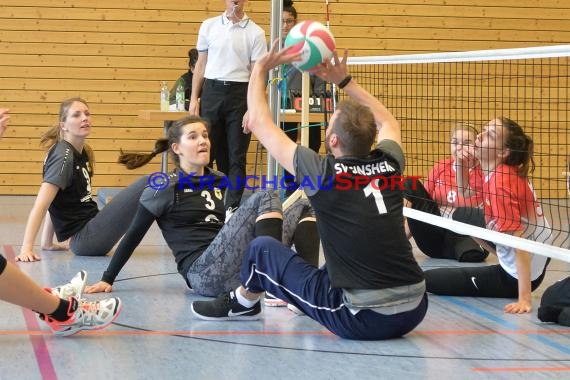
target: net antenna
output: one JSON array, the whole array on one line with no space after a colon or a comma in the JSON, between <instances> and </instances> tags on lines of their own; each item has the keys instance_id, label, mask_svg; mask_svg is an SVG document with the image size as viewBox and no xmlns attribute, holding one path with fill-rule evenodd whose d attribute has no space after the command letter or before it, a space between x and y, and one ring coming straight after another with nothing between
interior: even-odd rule
<instances>
[{"instance_id":1,"label":"net antenna","mask_svg":"<svg viewBox=\"0 0 570 380\"><path fill-rule=\"evenodd\" d=\"M483 228L476 227L415 209L405 208L405 216L485 240L570 262L570 209L569 205L570 139L568 129L570 122L570 45L412 55L353 57L348 60L351 73L361 85L383 101L401 123L404 149L406 156L406 175L421 175L424 182L436 163L451 156L450 131L452 126L462 122L476 125L480 131L488 121L500 116L505 116L521 125L534 142L535 170L529 177L549 225L528 225L521 238Z\"/></svg>"}]
</instances>

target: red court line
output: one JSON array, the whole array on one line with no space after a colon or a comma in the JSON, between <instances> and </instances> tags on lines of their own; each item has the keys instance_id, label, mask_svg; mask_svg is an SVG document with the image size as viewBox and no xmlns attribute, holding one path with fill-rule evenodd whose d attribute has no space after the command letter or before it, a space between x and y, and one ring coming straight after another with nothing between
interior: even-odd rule
<instances>
[{"instance_id":1,"label":"red court line","mask_svg":"<svg viewBox=\"0 0 570 380\"><path fill-rule=\"evenodd\" d=\"M150 331L132 330L101 331L84 331L78 334L83 335L178 335L202 336L207 335L224 335L228 336L233 335L237 336L242 335L281 335L285 336L302 335L328 335L333 336L333 334L327 331ZM508 330L502 331L492 330L436 330L414 331L407 336L416 335L458 335L522 335L531 334L544 335L564 333L570 333L569 329L563 330ZM5 335L51 335L49 331L41 330L35 330L18 330L14 331L0 330L0 336Z\"/></svg>"},{"instance_id":2,"label":"red court line","mask_svg":"<svg viewBox=\"0 0 570 380\"><path fill-rule=\"evenodd\" d=\"M57 380L57 376L53 364L50 354L44 339L43 335L29 334L31 343L33 348L37 363L42 379L47 380ZM28 330L41 330L35 313L29 310L22 308L23 314ZM12 246L5 245L3 248L7 259L14 264L15 258L15 254Z\"/></svg>"},{"instance_id":3,"label":"red court line","mask_svg":"<svg viewBox=\"0 0 570 380\"><path fill-rule=\"evenodd\" d=\"M515 335L536 334L540 335L559 334L565 334L570 333L570 329L559 329L551 330L547 329L527 330L522 329L518 330L483 330L474 329L470 330L425 330L421 331L415 330L408 335L492 335L496 334L501 335Z\"/></svg>"},{"instance_id":4,"label":"red court line","mask_svg":"<svg viewBox=\"0 0 570 380\"><path fill-rule=\"evenodd\" d=\"M477 372L559 372L570 371L570 367L511 367L513 368L506 367L502 368L498 367L496 368L472 368L472 371Z\"/></svg>"},{"instance_id":5,"label":"red court line","mask_svg":"<svg viewBox=\"0 0 570 380\"><path fill-rule=\"evenodd\" d=\"M113 335L117 336L142 335L163 335L167 336L177 335L200 336L213 335L234 336L247 335L313 335L334 336L333 334L327 331L151 331L129 330L122 330L120 331L83 331L77 334L80 335ZM28 335L32 336L51 335L51 333L44 331L22 330L12 331L0 330L0 336L5 335Z\"/></svg>"},{"instance_id":6,"label":"red court line","mask_svg":"<svg viewBox=\"0 0 570 380\"><path fill-rule=\"evenodd\" d=\"M334 336L333 334L327 331L305 331L307 332L299 331L103 331L99 332L91 331L85 331L84 334L109 335L183 335L194 336L217 335L230 336L234 335L238 336L245 335L282 335L286 336L293 335L315 335Z\"/></svg>"}]
</instances>

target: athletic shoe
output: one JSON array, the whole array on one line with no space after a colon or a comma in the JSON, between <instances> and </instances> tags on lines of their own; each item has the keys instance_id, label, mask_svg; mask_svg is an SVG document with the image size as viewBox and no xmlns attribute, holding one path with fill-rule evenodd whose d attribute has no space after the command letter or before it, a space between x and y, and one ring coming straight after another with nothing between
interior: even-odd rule
<instances>
[{"instance_id":1,"label":"athletic shoe","mask_svg":"<svg viewBox=\"0 0 570 380\"><path fill-rule=\"evenodd\" d=\"M233 207L235 208L229 207L226 211L225 218L225 222L226 224L229 220L231 218L238 208L239 207Z\"/></svg>"},{"instance_id":2,"label":"athletic shoe","mask_svg":"<svg viewBox=\"0 0 570 380\"><path fill-rule=\"evenodd\" d=\"M307 315L305 314L306 313L294 305L290 303L288 304L287 305L287 309L294 313L295 314L299 316Z\"/></svg>"},{"instance_id":3,"label":"athletic shoe","mask_svg":"<svg viewBox=\"0 0 570 380\"><path fill-rule=\"evenodd\" d=\"M83 270L75 275L67 284L55 287L51 289L51 293L57 296L62 299L67 299L70 297L81 299L83 292L87 282L87 272Z\"/></svg>"},{"instance_id":4,"label":"athletic shoe","mask_svg":"<svg viewBox=\"0 0 570 380\"><path fill-rule=\"evenodd\" d=\"M264 305L267 307L283 307L287 306L287 302L284 301L278 298L277 298L271 294L266 292L264 299Z\"/></svg>"},{"instance_id":5,"label":"athletic shoe","mask_svg":"<svg viewBox=\"0 0 570 380\"><path fill-rule=\"evenodd\" d=\"M197 318L205 320L259 320L261 313L261 304L259 300L251 307L246 307L240 304L237 299L234 290L221 295L213 301L196 301L192 302L191 307L192 312Z\"/></svg>"},{"instance_id":6,"label":"athletic shoe","mask_svg":"<svg viewBox=\"0 0 570 380\"><path fill-rule=\"evenodd\" d=\"M80 301L73 297L69 297L70 308L68 312L69 319L65 321L58 321L49 316L41 314L40 318L45 321L56 336L69 336L84 330L97 330L105 328L113 322L122 310L122 301L118 298L111 298L98 301L89 302L84 300Z\"/></svg>"}]
</instances>

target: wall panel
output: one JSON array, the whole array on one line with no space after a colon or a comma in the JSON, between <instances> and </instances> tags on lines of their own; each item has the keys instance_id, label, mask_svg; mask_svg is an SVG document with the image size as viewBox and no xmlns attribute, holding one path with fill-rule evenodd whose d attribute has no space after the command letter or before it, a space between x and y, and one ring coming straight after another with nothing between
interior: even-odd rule
<instances>
[{"instance_id":1,"label":"wall panel","mask_svg":"<svg viewBox=\"0 0 570 380\"><path fill-rule=\"evenodd\" d=\"M115 163L119 148L144 149L152 147L154 139L162 135L162 125L138 119L138 110L158 107L160 80L167 80L171 85L186 69L186 51L195 44L201 20L222 13L224 0L195 1L181 0L124 0L119 2L108 0L0 0L0 107L10 107L13 113L12 124L0 146L0 194L35 194L39 185L43 152L38 145L40 133L56 122L59 101L72 96L83 96L90 104L94 122L92 140L100 170L94 180L94 187L123 185L140 174L158 170L158 158L151 166L130 173ZM352 55L382 55L534 46L567 43L570 39L570 3L563 0L502 0L330 0L328 21L340 48L349 48ZM303 18L327 22L326 7L324 1L298 1L294 4ZM270 2L266 0L249 0L248 13L269 33ZM252 170L256 142L253 141L247 170Z\"/></svg>"}]
</instances>

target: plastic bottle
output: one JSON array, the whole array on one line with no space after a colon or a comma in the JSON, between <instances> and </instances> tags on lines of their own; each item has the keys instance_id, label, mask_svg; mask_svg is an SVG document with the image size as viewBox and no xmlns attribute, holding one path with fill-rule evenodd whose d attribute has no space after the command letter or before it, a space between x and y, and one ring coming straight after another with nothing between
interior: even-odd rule
<instances>
[{"instance_id":1,"label":"plastic bottle","mask_svg":"<svg viewBox=\"0 0 570 380\"><path fill-rule=\"evenodd\" d=\"M160 109L163 113L169 110L169 92L168 88L167 83L166 81L162 81L160 99Z\"/></svg>"},{"instance_id":2,"label":"plastic bottle","mask_svg":"<svg viewBox=\"0 0 570 380\"><path fill-rule=\"evenodd\" d=\"M184 111L185 109L185 92L182 83L179 83L179 84L176 89L176 107L177 111Z\"/></svg>"}]
</instances>

